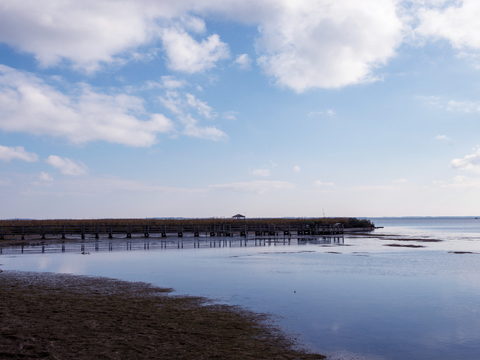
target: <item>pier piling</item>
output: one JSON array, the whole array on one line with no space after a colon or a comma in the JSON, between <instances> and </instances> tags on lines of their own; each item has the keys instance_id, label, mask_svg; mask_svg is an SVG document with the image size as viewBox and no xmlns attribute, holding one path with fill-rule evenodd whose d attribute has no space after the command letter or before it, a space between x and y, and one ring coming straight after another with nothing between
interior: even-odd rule
<instances>
[{"instance_id":1,"label":"pier piling","mask_svg":"<svg viewBox=\"0 0 480 360\"><path fill-rule=\"evenodd\" d=\"M250 234L259 237L268 237L279 236L289 237L293 235L330 235L343 234L344 230L342 224L328 225L319 225L297 224L293 225L246 223L240 224L236 223L228 224L203 224L167 225L131 224L116 225L90 224L86 223L74 225L70 224L42 225L0 225L0 239L16 238L24 240L31 236L40 238L44 240L50 236L55 237L61 235L62 240L66 240L66 233L81 236L82 241L88 236L98 239L103 236L112 239L114 234L125 234L128 239L135 235L139 235L145 238L154 237L160 237L164 238L170 236L199 238L205 235L212 238L233 237L239 236L247 238Z\"/></svg>"}]
</instances>

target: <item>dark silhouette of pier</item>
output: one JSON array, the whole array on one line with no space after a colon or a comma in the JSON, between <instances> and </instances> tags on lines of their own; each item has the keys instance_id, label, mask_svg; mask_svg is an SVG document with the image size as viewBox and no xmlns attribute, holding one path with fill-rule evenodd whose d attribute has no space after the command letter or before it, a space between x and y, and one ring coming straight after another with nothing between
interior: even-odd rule
<instances>
[{"instance_id":1,"label":"dark silhouette of pier","mask_svg":"<svg viewBox=\"0 0 480 360\"><path fill-rule=\"evenodd\" d=\"M245 237L250 235L261 236L272 236L313 235L335 235L345 233L343 224L326 225L298 224L283 225L279 224L250 224L246 222L234 222L230 224L173 225L138 225L134 224L122 225L100 225L96 224L86 225L72 224L58 225L16 225L0 226L0 240L11 239L39 238L43 240L49 238L58 238L65 239L69 237L79 238L93 237L97 240L101 237L116 238L129 238L133 236L154 237L169 237L173 236L181 238L185 236L194 237L232 237L236 236Z\"/></svg>"}]
</instances>

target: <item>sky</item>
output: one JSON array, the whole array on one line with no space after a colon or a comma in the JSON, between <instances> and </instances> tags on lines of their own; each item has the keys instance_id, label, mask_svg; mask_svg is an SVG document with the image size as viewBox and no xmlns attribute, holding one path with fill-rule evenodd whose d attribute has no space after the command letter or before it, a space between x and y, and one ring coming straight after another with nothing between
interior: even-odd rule
<instances>
[{"instance_id":1,"label":"sky","mask_svg":"<svg viewBox=\"0 0 480 360\"><path fill-rule=\"evenodd\" d=\"M0 0L0 218L140 218L163 217L229 217L240 212L248 217L273 217L477 216L480 212L480 3L475 0L454 1L446 0L162 0Z\"/></svg>"}]
</instances>

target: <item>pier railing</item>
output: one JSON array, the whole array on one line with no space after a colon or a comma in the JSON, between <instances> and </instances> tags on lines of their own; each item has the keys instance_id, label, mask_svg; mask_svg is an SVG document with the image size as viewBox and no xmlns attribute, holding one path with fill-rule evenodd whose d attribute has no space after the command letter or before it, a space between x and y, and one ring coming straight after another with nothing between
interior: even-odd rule
<instances>
[{"instance_id":1,"label":"pier railing","mask_svg":"<svg viewBox=\"0 0 480 360\"><path fill-rule=\"evenodd\" d=\"M282 235L286 236L297 235L330 235L343 234L344 230L343 224L325 225L295 224L284 225L274 224L264 224L232 223L231 224L213 225L204 224L202 225L138 225L134 224L124 225L31 225L22 225L0 226L0 241L9 238L13 238L38 237L42 239L49 237L60 237L65 240L69 236L80 237L84 240L86 236L98 238L105 235L109 238L118 237L123 237L130 238L134 235L147 237L154 236L160 237L175 236L179 237L188 236L198 237L201 236L224 236L228 237L235 236L246 236L250 235L263 236L277 236Z\"/></svg>"}]
</instances>

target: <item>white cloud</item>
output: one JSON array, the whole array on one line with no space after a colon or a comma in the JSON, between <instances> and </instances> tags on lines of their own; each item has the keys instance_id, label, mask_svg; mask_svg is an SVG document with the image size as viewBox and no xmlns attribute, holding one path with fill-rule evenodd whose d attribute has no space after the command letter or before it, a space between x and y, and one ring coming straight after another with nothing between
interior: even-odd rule
<instances>
[{"instance_id":1,"label":"white cloud","mask_svg":"<svg viewBox=\"0 0 480 360\"><path fill-rule=\"evenodd\" d=\"M388 191L393 190L397 190L401 188L399 188L394 186L386 185L370 185L372 186L366 185L368 186L360 186L352 187L351 190L366 191L377 191L377 190L381 191L386 190Z\"/></svg>"},{"instance_id":2,"label":"white cloud","mask_svg":"<svg viewBox=\"0 0 480 360\"><path fill-rule=\"evenodd\" d=\"M65 175L76 176L86 174L88 168L82 163L76 163L70 159L66 158L62 158L55 155L51 155L44 161L55 168L59 169L60 172Z\"/></svg>"},{"instance_id":3,"label":"white cloud","mask_svg":"<svg viewBox=\"0 0 480 360\"><path fill-rule=\"evenodd\" d=\"M373 70L395 55L395 50L403 39L403 26L397 15L397 1L383 0L368 0L364 1L350 0L329 0L313 1L306 0L297 2L285 1L277 2L271 9L271 14L262 20L260 27L261 36L257 43L257 50L263 55L257 60L267 74L275 77L278 85L289 87L299 92L314 88L335 88L370 81L374 78Z\"/></svg>"},{"instance_id":4,"label":"white cloud","mask_svg":"<svg viewBox=\"0 0 480 360\"><path fill-rule=\"evenodd\" d=\"M187 93L184 97L177 91L167 91L164 96L159 97L160 102L177 116L177 118L184 126L183 134L189 136L207 139L217 141L228 139L228 135L221 130L214 126L210 126L204 127L199 125L199 122L187 111L191 108L193 108L201 115L212 118L217 115L209 105L197 99L192 95Z\"/></svg>"},{"instance_id":5,"label":"white cloud","mask_svg":"<svg viewBox=\"0 0 480 360\"><path fill-rule=\"evenodd\" d=\"M438 181L436 181L432 182L441 188L450 188L465 189L480 188L480 180L478 177L474 178L470 178L465 176L455 176L452 182Z\"/></svg>"},{"instance_id":6,"label":"white cloud","mask_svg":"<svg viewBox=\"0 0 480 360\"><path fill-rule=\"evenodd\" d=\"M2 115L0 119L0 129L9 132L24 132L36 135L43 135L66 138L74 143L80 144L93 141L104 141L132 146L150 146L157 142L157 134L171 132L174 127L172 121L160 114L148 114L143 107L143 102L140 98L123 94L110 95L96 92L86 84L80 84L72 91L72 95L66 95L47 84L41 79L31 74L18 71L0 64L0 111ZM145 117L149 120L140 120Z\"/></svg>"},{"instance_id":7,"label":"white cloud","mask_svg":"<svg viewBox=\"0 0 480 360\"><path fill-rule=\"evenodd\" d=\"M10 0L2 0L0 7L0 40L23 52L32 53L42 66L53 66L58 64L63 60L71 61L75 67L82 68L88 71L96 70L101 62L111 63L115 61L115 55L136 47L149 41L152 35L153 25L151 18L148 14L148 7L143 8L132 1L109 2L105 0L63 1L47 0L43 1L27 0L22 1Z\"/></svg>"},{"instance_id":8,"label":"white cloud","mask_svg":"<svg viewBox=\"0 0 480 360\"><path fill-rule=\"evenodd\" d=\"M45 195L52 196L103 196L107 194L116 193L124 195L127 194L143 193L160 194L179 193L190 194L202 194L208 192L208 189L183 188L161 185L155 183L138 181L112 176L89 176L88 174L83 176L65 176L55 180L54 187L52 182L53 178L49 173L43 173L39 175L41 176L28 174L13 174L13 178L4 183L9 187L8 191L12 191L12 193L21 193L27 196ZM35 185L35 189L32 189L31 185ZM35 181L40 179L42 181Z\"/></svg>"},{"instance_id":9,"label":"white cloud","mask_svg":"<svg viewBox=\"0 0 480 360\"><path fill-rule=\"evenodd\" d=\"M45 172L41 172L39 178L42 181L53 181L54 179L51 175Z\"/></svg>"},{"instance_id":10,"label":"white cloud","mask_svg":"<svg viewBox=\"0 0 480 360\"><path fill-rule=\"evenodd\" d=\"M210 140L219 141L226 141L229 136L219 129L213 126L202 127L198 125L198 120L194 119L190 114L179 116L178 119L185 125L184 129L183 134L189 136Z\"/></svg>"},{"instance_id":11,"label":"white cloud","mask_svg":"<svg viewBox=\"0 0 480 360\"><path fill-rule=\"evenodd\" d=\"M219 18L259 27L255 43L258 56L257 62L277 84L300 92L313 88L334 88L376 80L375 70L396 55L396 50L409 34L419 41L445 39L459 50L459 56L474 59L478 64L478 55L474 52L480 48L480 3L476 0L451 1L435 0L402 1L398 0L259 0L254 2L241 0L180 0L176 1L94 0L77 1L73 0L3 0L0 4L0 42L8 44L19 51L33 54L42 66L71 65L79 70L94 71L103 65L122 64L129 60L147 60L157 58L155 46L161 40L168 66L173 70L188 73L202 72L214 68L218 62L229 58L229 47L217 34L205 35L207 29L203 18ZM233 63L247 69L252 61L247 54L239 54Z\"/></svg>"},{"instance_id":12,"label":"white cloud","mask_svg":"<svg viewBox=\"0 0 480 360\"><path fill-rule=\"evenodd\" d=\"M121 193L121 194L130 193L202 193L208 191L204 189L199 189L179 188L148 183L111 176L105 176L101 177L89 177L70 179L62 181L63 191L67 191L71 193L76 193L77 195L90 194Z\"/></svg>"},{"instance_id":13,"label":"white cloud","mask_svg":"<svg viewBox=\"0 0 480 360\"><path fill-rule=\"evenodd\" d=\"M297 173L301 171L301 168L298 166L294 166L293 170Z\"/></svg>"},{"instance_id":14,"label":"white cloud","mask_svg":"<svg viewBox=\"0 0 480 360\"><path fill-rule=\"evenodd\" d=\"M316 181L315 181L313 185L316 186L320 187L321 186L332 186L332 187L336 185L333 183L326 183L319 180L318 180Z\"/></svg>"},{"instance_id":15,"label":"white cloud","mask_svg":"<svg viewBox=\"0 0 480 360\"><path fill-rule=\"evenodd\" d=\"M228 111L223 113L222 118L228 120L237 120L236 115L239 114L238 112L234 111Z\"/></svg>"},{"instance_id":16,"label":"white cloud","mask_svg":"<svg viewBox=\"0 0 480 360\"><path fill-rule=\"evenodd\" d=\"M234 62L240 69L246 70L250 69L252 60L251 59L248 55L249 54L242 54L237 56Z\"/></svg>"},{"instance_id":17,"label":"white cloud","mask_svg":"<svg viewBox=\"0 0 480 360\"><path fill-rule=\"evenodd\" d=\"M167 66L172 70L191 74L197 72L202 72L210 69L216 66L216 62L229 58L228 44L222 42L217 34L212 35L199 43L186 32L184 30L176 28L168 28L161 31L161 36L168 60Z\"/></svg>"},{"instance_id":18,"label":"white cloud","mask_svg":"<svg viewBox=\"0 0 480 360\"><path fill-rule=\"evenodd\" d=\"M433 181L433 185L434 184L441 188L454 188L461 189L476 188L480 188L480 180L478 177L470 178L466 176L460 175L454 177L451 182L441 181ZM477 172L479 171L474 171Z\"/></svg>"},{"instance_id":19,"label":"white cloud","mask_svg":"<svg viewBox=\"0 0 480 360\"><path fill-rule=\"evenodd\" d=\"M185 81L179 80L173 76L163 76L161 77L162 85L163 87L169 89L181 88L182 87L185 85Z\"/></svg>"},{"instance_id":20,"label":"white cloud","mask_svg":"<svg viewBox=\"0 0 480 360\"><path fill-rule=\"evenodd\" d=\"M398 180L394 180L393 183L406 183L409 181L406 179L396 179Z\"/></svg>"},{"instance_id":21,"label":"white cloud","mask_svg":"<svg viewBox=\"0 0 480 360\"><path fill-rule=\"evenodd\" d=\"M259 34L255 43L259 57L258 62L266 73L274 78L278 85L288 87L300 92L312 88L335 88L375 80L374 70L393 56L403 37L403 26L397 14L398 0L298 0L294 2L287 0L261 0L253 2L241 0L213 0L145 1L125 0L118 1L102 0L42 0L2 0L0 7L0 41L6 43L20 51L30 53L44 66L54 66L63 62L88 71L96 71L102 64L123 63L129 59L156 58L156 54L142 54L140 49L150 46L160 39L167 58L167 64L172 70L188 73L201 72L215 67L217 62L229 57L228 45L215 34L196 40L190 33L200 36L206 31L204 20L189 14L193 13L207 17L215 16L253 26L258 26ZM238 64L244 66L249 62L245 53L236 58Z\"/></svg>"},{"instance_id":22,"label":"white cloud","mask_svg":"<svg viewBox=\"0 0 480 360\"><path fill-rule=\"evenodd\" d=\"M178 115L182 114L182 107L184 107L184 100L181 99L180 94L178 91L167 91L164 96L159 97L160 102L168 109L174 113L174 114Z\"/></svg>"},{"instance_id":23,"label":"white cloud","mask_svg":"<svg viewBox=\"0 0 480 360\"><path fill-rule=\"evenodd\" d=\"M449 100L447 104L446 109L450 111L455 111L467 113L480 112L480 102L464 101L459 101Z\"/></svg>"},{"instance_id":24,"label":"white cloud","mask_svg":"<svg viewBox=\"0 0 480 360\"><path fill-rule=\"evenodd\" d=\"M437 140L439 140L448 144L449 145L454 145L455 143L454 141L445 135L438 135L434 138Z\"/></svg>"},{"instance_id":25,"label":"white cloud","mask_svg":"<svg viewBox=\"0 0 480 360\"><path fill-rule=\"evenodd\" d=\"M480 24L478 20L480 17L480 3L476 0L463 0L459 1L449 2L446 7L444 3L432 4L419 9L417 14L420 24L415 31L417 35L436 40L439 39L445 39L449 41L455 49L480 49Z\"/></svg>"},{"instance_id":26,"label":"white cloud","mask_svg":"<svg viewBox=\"0 0 480 360\"><path fill-rule=\"evenodd\" d=\"M236 182L227 184L223 184L211 185L210 188L222 190L227 190L237 192L251 192L260 194L270 190L292 189L295 187L292 183L284 181L254 181L250 182Z\"/></svg>"},{"instance_id":27,"label":"white cloud","mask_svg":"<svg viewBox=\"0 0 480 360\"><path fill-rule=\"evenodd\" d=\"M20 146L16 147L8 147L0 145L0 160L7 162L14 160L20 160L30 162L34 162L38 161L38 155L34 153L30 153L25 151L24 147Z\"/></svg>"},{"instance_id":28,"label":"white cloud","mask_svg":"<svg viewBox=\"0 0 480 360\"><path fill-rule=\"evenodd\" d=\"M278 167L278 164L270 160L270 164L268 165L264 165L261 167L257 169L251 170L250 172L252 175L266 177L271 176L271 172L274 168Z\"/></svg>"},{"instance_id":29,"label":"white cloud","mask_svg":"<svg viewBox=\"0 0 480 360\"><path fill-rule=\"evenodd\" d=\"M198 113L206 117L207 118L212 118L217 116L218 114L214 112L212 108L205 102L203 102L198 99L193 95L187 92L186 96L187 100L187 104L196 109Z\"/></svg>"},{"instance_id":30,"label":"white cloud","mask_svg":"<svg viewBox=\"0 0 480 360\"><path fill-rule=\"evenodd\" d=\"M468 52L466 51L461 51L457 54L457 58L462 59L466 59L471 65L474 69L479 70L480 70L480 54Z\"/></svg>"},{"instance_id":31,"label":"white cloud","mask_svg":"<svg viewBox=\"0 0 480 360\"><path fill-rule=\"evenodd\" d=\"M477 173L480 173L480 149L473 154L468 155L461 159L457 158L453 159L450 164L450 168Z\"/></svg>"},{"instance_id":32,"label":"white cloud","mask_svg":"<svg viewBox=\"0 0 480 360\"><path fill-rule=\"evenodd\" d=\"M433 106L441 108L443 107L442 101L441 101L440 97L436 96L416 96L416 98L422 100L427 104L431 106Z\"/></svg>"},{"instance_id":33,"label":"white cloud","mask_svg":"<svg viewBox=\"0 0 480 360\"><path fill-rule=\"evenodd\" d=\"M23 1L3 0L0 6L0 40L23 52L32 53L41 65L45 67L55 66L65 61L72 64L74 68L81 69L91 72L98 70L102 64L123 63L129 59L152 59L156 54L142 53L136 49L152 44L161 38L171 69L191 73L205 70L215 66L215 62L228 57L228 46L215 34L197 43L186 31L202 34L206 30L204 20L188 15L193 10L202 10L212 5L208 2L202 4L188 0L173 2L123 0L119 1L101 0L84 0L80 2L73 0L46 0L42 1L28 0Z\"/></svg>"},{"instance_id":34,"label":"white cloud","mask_svg":"<svg viewBox=\"0 0 480 360\"><path fill-rule=\"evenodd\" d=\"M161 89L174 90L186 86L187 82L184 80L180 80L173 76L161 76L160 81L146 81L143 85L139 86L126 86L125 88L129 93L134 92L142 91L146 91L154 89ZM123 82L126 80L120 80Z\"/></svg>"},{"instance_id":35,"label":"white cloud","mask_svg":"<svg viewBox=\"0 0 480 360\"><path fill-rule=\"evenodd\" d=\"M417 96L417 98L423 100L426 104L450 111L455 112L460 112L468 114L480 112L480 101L467 101L449 100L443 99L437 96Z\"/></svg>"},{"instance_id":36,"label":"white cloud","mask_svg":"<svg viewBox=\"0 0 480 360\"><path fill-rule=\"evenodd\" d=\"M317 111L311 112L307 115L310 117L316 116L319 115L326 115L332 117L333 117L337 114L336 113L333 109L328 109L330 110L322 111Z\"/></svg>"},{"instance_id":37,"label":"white cloud","mask_svg":"<svg viewBox=\"0 0 480 360\"><path fill-rule=\"evenodd\" d=\"M258 176L267 177L271 175L271 171L270 169L266 169L262 168L264 169L256 169L251 172L254 175Z\"/></svg>"},{"instance_id":38,"label":"white cloud","mask_svg":"<svg viewBox=\"0 0 480 360\"><path fill-rule=\"evenodd\" d=\"M182 28L188 31L193 32L197 34L201 34L206 32L206 26L204 20L198 17L183 14L182 16L175 20L175 27L180 28Z\"/></svg>"}]
</instances>

